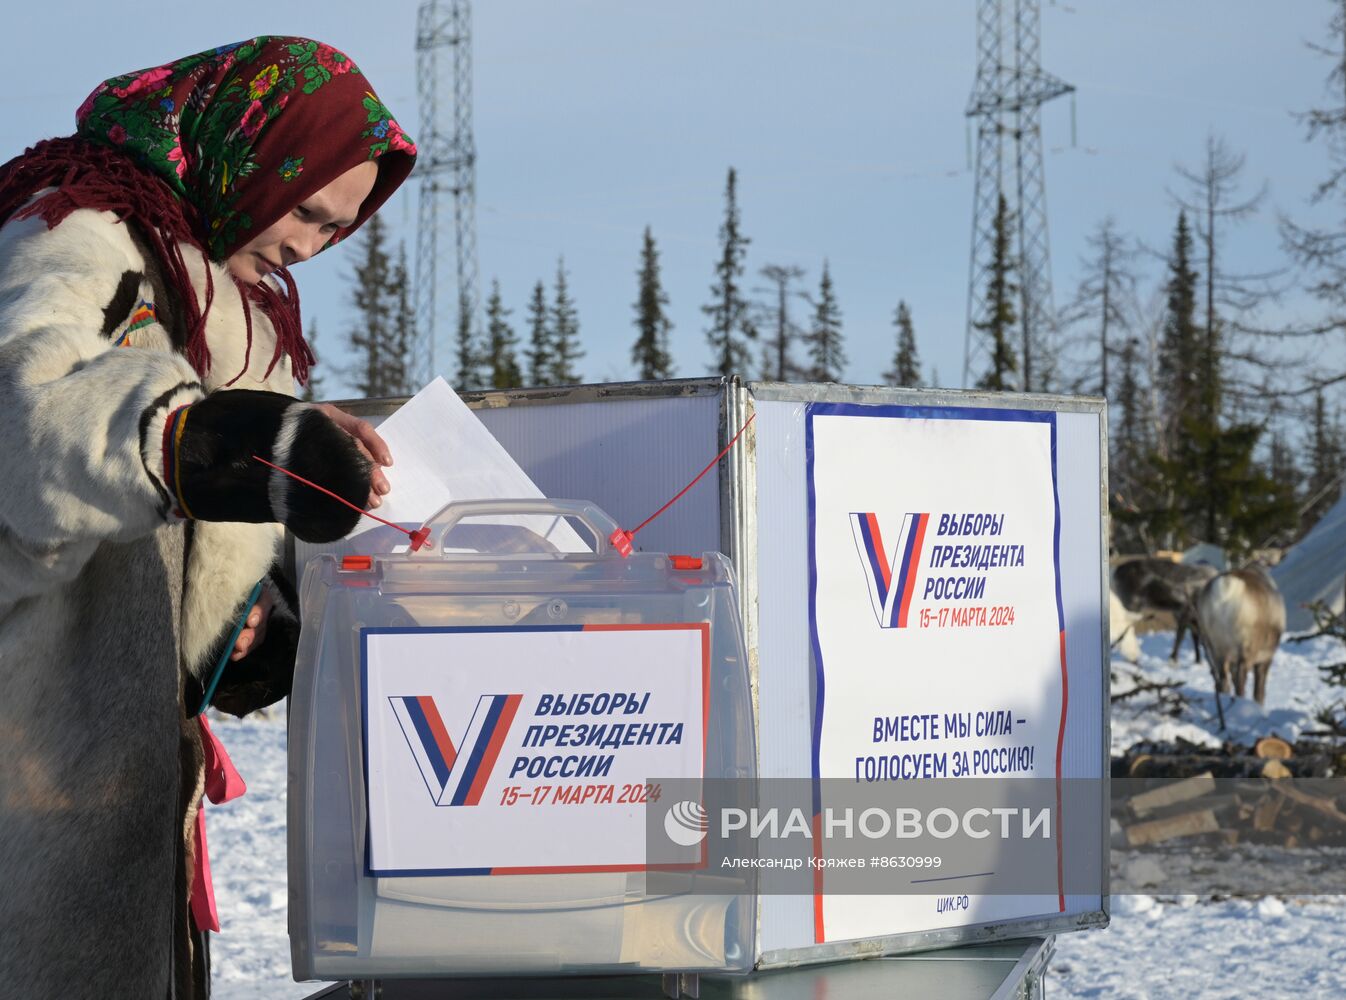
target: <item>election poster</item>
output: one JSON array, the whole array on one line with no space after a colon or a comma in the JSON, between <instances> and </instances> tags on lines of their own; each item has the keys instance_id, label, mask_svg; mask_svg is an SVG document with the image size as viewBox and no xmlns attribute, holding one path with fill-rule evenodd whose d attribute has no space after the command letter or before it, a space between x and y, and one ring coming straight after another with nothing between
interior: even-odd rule
<instances>
[{"instance_id":1,"label":"election poster","mask_svg":"<svg viewBox=\"0 0 1346 1000\"><path fill-rule=\"evenodd\" d=\"M810 623L817 693L813 754L815 823L828 815L830 789L863 787L912 790L943 779L1054 779L1059 812L1061 749L1068 706L1067 666L1060 595L1054 416L1051 412L816 403L808 409L806 431L810 534ZM996 838L988 836L980 863L957 870L912 870L908 892L890 895L829 893L825 866L815 878L814 932L818 943L985 922L1031 913L1054 914L1065 910L1064 892L1055 884L1030 897L997 892Z\"/></svg>"},{"instance_id":2,"label":"election poster","mask_svg":"<svg viewBox=\"0 0 1346 1000\"><path fill-rule=\"evenodd\" d=\"M709 625L702 623L522 627L364 628L361 671L368 829L367 872L374 876L458 876L642 870L646 864L646 805L661 795L651 777L702 779L709 691Z\"/></svg>"}]
</instances>

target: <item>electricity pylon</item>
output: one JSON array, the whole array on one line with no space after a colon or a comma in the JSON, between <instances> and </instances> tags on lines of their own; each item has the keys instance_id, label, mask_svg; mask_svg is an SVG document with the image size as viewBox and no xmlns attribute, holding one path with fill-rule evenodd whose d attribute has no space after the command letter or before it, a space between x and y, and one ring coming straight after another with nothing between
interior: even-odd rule
<instances>
[{"instance_id":1,"label":"electricity pylon","mask_svg":"<svg viewBox=\"0 0 1346 1000\"><path fill-rule=\"evenodd\" d=\"M987 314L986 294L994 260L995 222L1000 196L1004 196L1014 223L1011 258L1019 291L1016 309L1020 326L1021 389L1040 392L1050 386L1055 343L1055 320L1052 296L1040 115L1042 104L1073 91L1075 87L1040 69L1040 6L1038 0L978 0L977 76L965 115L978 121L973 223L963 381L965 388L989 358L985 336L975 325Z\"/></svg>"}]
</instances>

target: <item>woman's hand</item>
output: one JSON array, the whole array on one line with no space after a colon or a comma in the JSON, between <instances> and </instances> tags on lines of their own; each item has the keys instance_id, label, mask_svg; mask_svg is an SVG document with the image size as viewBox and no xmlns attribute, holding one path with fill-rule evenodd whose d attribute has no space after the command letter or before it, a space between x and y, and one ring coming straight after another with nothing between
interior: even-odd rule
<instances>
[{"instance_id":1,"label":"woman's hand","mask_svg":"<svg viewBox=\"0 0 1346 1000\"><path fill-rule=\"evenodd\" d=\"M247 655L254 648L261 645L265 638L267 626L274 604L274 599L270 587L264 585L258 601L249 611L244 629L239 634L230 657L230 661L238 661Z\"/></svg>"},{"instance_id":2,"label":"woman's hand","mask_svg":"<svg viewBox=\"0 0 1346 1000\"><path fill-rule=\"evenodd\" d=\"M390 485L379 466L389 467L394 463L387 445L371 424L364 420L346 413L331 403L314 404L316 409L328 416L339 428L351 436L362 453L374 463L371 475L371 488L368 501L368 508L375 508L381 505L383 495L389 493Z\"/></svg>"}]
</instances>

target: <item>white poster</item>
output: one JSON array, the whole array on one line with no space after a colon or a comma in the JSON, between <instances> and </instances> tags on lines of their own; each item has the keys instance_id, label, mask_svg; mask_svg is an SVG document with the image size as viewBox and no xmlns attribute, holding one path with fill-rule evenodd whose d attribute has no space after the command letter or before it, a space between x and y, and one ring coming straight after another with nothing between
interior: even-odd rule
<instances>
[{"instance_id":1,"label":"white poster","mask_svg":"<svg viewBox=\"0 0 1346 1000\"><path fill-rule=\"evenodd\" d=\"M708 709L709 629L704 623L503 628L369 628L361 631L365 765L368 812L368 872L372 875L471 875L640 870L646 862L646 803L661 792L650 778L701 778L704 774L705 717Z\"/></svg>"},{"instance_id":2,"label":"white poster","mask_svg":"<svg viewBox=\"0 0 1346 1000\"><path fill-rule=\"evenodd\" d=\"M814 404L809 407L807 433L810 503L811 627L818 696L814 751L815 814L825 815L829 779L864 784L963 778L1044 778L1057 780L1066 713L1066 671L1058 570L1054 416L1047 412ZM828 895L825 870L816 884L815 940L825 942L984 922L1035 912L1052 915L1064 909L1064 895L1024 897L984 891L995 876L994 855L974 871L921 872L932 895Z\"/></svg>"}]
</instances>

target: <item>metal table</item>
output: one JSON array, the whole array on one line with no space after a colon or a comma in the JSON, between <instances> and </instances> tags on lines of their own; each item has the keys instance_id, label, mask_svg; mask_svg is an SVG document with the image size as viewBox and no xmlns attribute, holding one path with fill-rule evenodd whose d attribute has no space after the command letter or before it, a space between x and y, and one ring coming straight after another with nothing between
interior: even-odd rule
<instances>
[{"instance_id":1,"label":"metal table","mask_svg":"<svg viewBox=\"0 0 1346 1000\"><path fill-rule=\"evenodd\" d=\"M1053 937L1021 939L905 955L774 970L741 977L693 976L574 977L507 979L383 980L372 983L338 983L311 995L307 1000L591 1000L655 1000L682 995L709 1000L820 1000L827 997L848 1000L884 1000L920 996L938 996L945 1000L1036 1000L1043 995L1042 980L1055 946Z\"/></svg>"}]
</instances>

